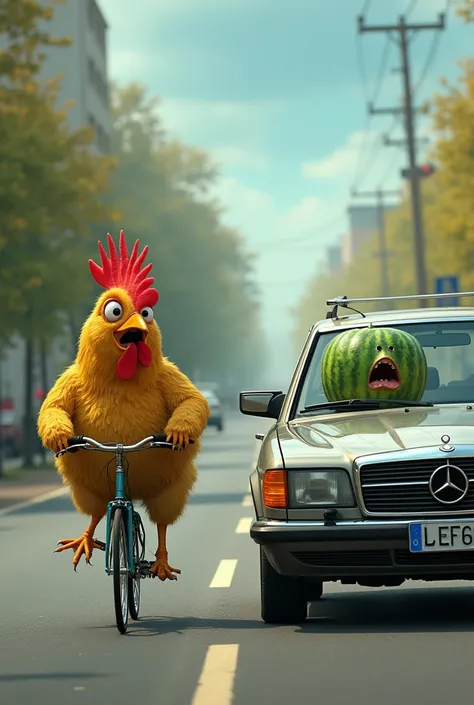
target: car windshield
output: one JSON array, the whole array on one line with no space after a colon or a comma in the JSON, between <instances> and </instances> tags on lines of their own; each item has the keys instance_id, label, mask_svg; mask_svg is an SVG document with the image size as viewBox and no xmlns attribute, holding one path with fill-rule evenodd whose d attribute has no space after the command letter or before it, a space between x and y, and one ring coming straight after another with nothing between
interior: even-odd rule
<instances>
[{"instance_id":1,"label":"car windshield","mask_svg":"<svg viewBox=\"0 0 474 705\"><path fill-rule=\"evenodd\" d=\"M217 400L216 395L210 390L202 390L202 393L207 400L211 403L215 403Z\"/></svg>"},{"instance_id":2,"label":"car windshield","mask_svg":"<svg viewBox=\"0 0 474 705\"><path fill-rule=\"evenodd\" d=\"M474 403L474 347L472 343L474 336L474 319L473 321L447 322L433 321L396 325L391 322L390 327L406 331L418 339L424 350L428 366L427 384L421 401L433 404L464 403ZM294 416L302 416L304 408L328 402L323 390L321 376L321 360L327 344L342 331L318 334L314 345L311 359L299 388L294 409ZM326 406L320 413L337 413L337 409L332 410ZM365 406L351 407L351 410L363 410Z\"/></svg>"}]
</instances>

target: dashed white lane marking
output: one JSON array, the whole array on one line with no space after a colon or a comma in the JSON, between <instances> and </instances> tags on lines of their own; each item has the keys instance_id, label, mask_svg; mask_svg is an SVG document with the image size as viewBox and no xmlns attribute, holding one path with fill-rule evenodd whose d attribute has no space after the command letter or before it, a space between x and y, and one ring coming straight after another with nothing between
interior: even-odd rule
<instances>
[{"instance_id":1,"label":"dashed white lane marking","mask_svg":"<svg viewBox=\"0 0 474 705\"><path fill-rule=\"evenodd\" d=\"M209 586L211 588L226 588L231 586L237 563L237 559L225 559L221 560L214 576Z\"/></svg>"},{"instance_id":2,"label":"dashed white lane marking","mask_svg":"<svg viewBox=\"0 0 474 705\"><path fill-rule=\"evenodd\" d=\"M63 496L69 492L69 488L65 487L62 487L57 490L52 491L35 497L31 499L27 500L23 502L14 504L0 510L0 517L8 514L30 506L44 502L57 497Z\"/></svg>"},{"instance_id":3,"label":"dashed white lane marking","mask_svg":"<svg viewBox=\"0 0 474 705\"><path fill-rule=\"evenodd\" d=\"M235 531L235 533L240 534L248 534L253 520L252 517L246 517L240 519Z\"/></svg>"},{"instance_id":4,"label":"dashed white lane marking","mask_svg":"<svg viewBox=\"0 0 474 705\"><path fill-rule=\"evenodd\" d=\"M246 494L248 495L245 495L243 500L242 502L242 506L245 507L249 507L253 506L253 502L251 494Z\"/></svg>"},{"instance_id":5,"label":"dashed white lane marking","mask_svg":"<svg viewBox=\"0 0 474 705\"><path fill-rule=\"evenodd\" d=\"M208 647L203 667L195 693L192 700L192 705L232 705L234 684L238 660L239 644L226 644L224 645L212 645Z\"/></svg>"}]
</instances>

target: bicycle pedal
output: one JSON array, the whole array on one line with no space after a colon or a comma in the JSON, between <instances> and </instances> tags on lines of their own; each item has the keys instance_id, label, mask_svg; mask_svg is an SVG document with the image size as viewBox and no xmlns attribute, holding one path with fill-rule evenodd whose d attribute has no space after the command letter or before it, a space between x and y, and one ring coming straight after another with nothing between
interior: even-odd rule
<instances>
[{"instance_id":1,"label":"bicycle pedal","mask_svg":"<svg viewBox=\"0 0 474 705\"><path fill-rule=\"evenodd\" d=\"M99 550L105 551L106 547L106 544L103 542L97 539L93 539L94 541L97 545Z\"/></svg>"}]
</instances>

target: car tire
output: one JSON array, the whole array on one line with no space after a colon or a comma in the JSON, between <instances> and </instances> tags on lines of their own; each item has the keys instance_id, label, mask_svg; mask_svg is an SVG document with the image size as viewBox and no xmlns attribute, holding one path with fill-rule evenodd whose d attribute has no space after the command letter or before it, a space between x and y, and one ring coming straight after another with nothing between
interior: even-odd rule
<instances>
[{"instance_id":1,"label":"car tire","mask_svg":"<svg viewBox=\"0 0 474 705\"><path fill-rule=\"evenodd\" d=\"M260 570L261 592L261 615L263 622L271 624L298 624L306 621L308 610L304 579L296 577L283 576L276 572L269 562L262 547L260 547Z\"/></svg>"},{"instance_id":2,"label":"car tire","mask_svg":"<svg viewBox=\"0 0 474 705\"><path fill-rule=\"evenodd\" d=\"M8 460L13 459L17 457L17 454L14 442L12 440L8 439L7 439L4 444L4 458Z\"/></svg>"}]
</instances>

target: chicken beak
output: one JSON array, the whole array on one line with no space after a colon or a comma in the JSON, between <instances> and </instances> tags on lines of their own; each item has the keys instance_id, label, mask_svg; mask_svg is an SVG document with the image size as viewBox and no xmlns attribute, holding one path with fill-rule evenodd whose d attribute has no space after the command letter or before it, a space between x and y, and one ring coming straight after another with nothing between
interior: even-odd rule
<instances>
[{"instance_id":1,"label":"chicken beak","mask_svg":"<svg viewBox=\"0 0 474 705\"><path fill-rule=\"evenodd\" d=\"M120 344L120 338L129 331L139 331L142 335L142 340L145 341L148 334L148 328L147 324L141 315L135 312L129 317L121 327L115 330L114 335L115 340L118 346L123 350L124 346Z\"/></svg>"}]
</instances>

